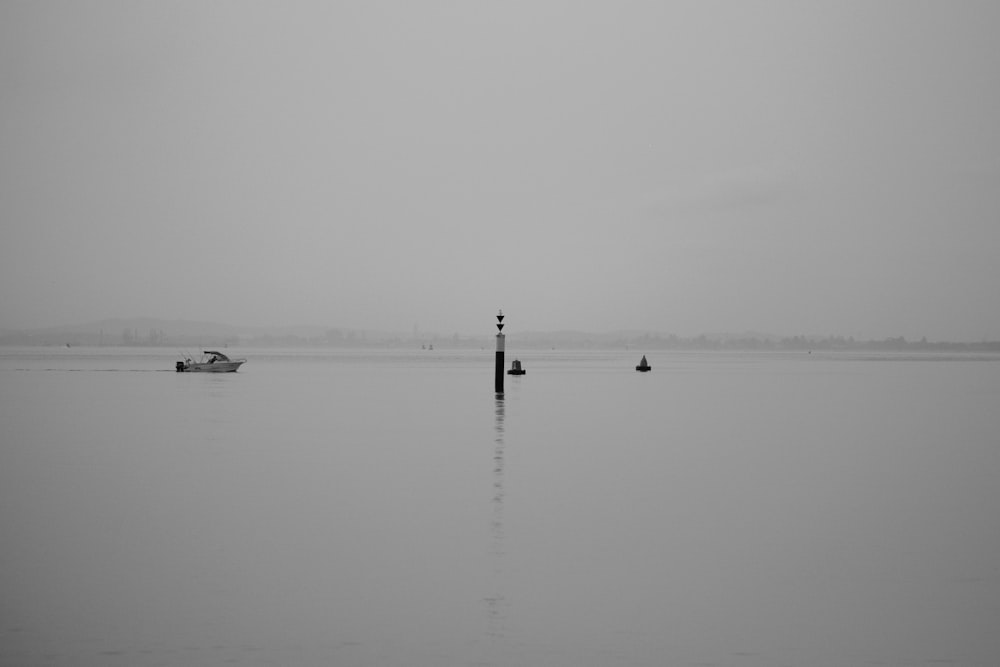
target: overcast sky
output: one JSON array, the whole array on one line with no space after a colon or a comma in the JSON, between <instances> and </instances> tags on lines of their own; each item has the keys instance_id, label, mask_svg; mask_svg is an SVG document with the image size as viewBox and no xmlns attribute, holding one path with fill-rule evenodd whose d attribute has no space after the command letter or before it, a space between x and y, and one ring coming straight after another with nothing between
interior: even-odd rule
<instances>
[{"instance_id":1,"label":"overcast sky","mask_svg":"<svg viewBox=\"0 0 1000 667\"><path fill-rule=\"evenodd\" d=\"M1000 2L563 2L503 0L392 2L0 2L0 7L0 327L20 328L139 316L218 321L246 325L311 324L406 331L490 333L497 308L505 308L510 330L647 329L686 334L747 331L963 340L1000 339Z\"/></svg>"}]
</instances>

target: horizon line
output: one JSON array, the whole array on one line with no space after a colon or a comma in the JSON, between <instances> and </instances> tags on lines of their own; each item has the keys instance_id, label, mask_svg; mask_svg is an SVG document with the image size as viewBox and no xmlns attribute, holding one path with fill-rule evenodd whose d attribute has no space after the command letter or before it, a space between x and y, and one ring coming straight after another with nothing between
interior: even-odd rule
<instances>
[{"instance_id":1,"label":"horizon line","mask_svg":"<svg viewBox=\"0 0 1000 667\"><path fill-rule=\"evenodd\" d=\"M329 332L340 331L384 335L410 340L433 337L440 338L451 338L458 336L465 338L491 338L495 335L491 332L474 333L455 331L449 333L431 330L414 332L403 329L392 329L322 324L292 324L248 325L206 320L142 316L138 317L111 317L78 323L30 327L0 327L0 331L7 334L82 333L81 329L99 327L106 323L122 324L140 322L214 327L235 330L230 335L242 335L241 330L248 334L267 335L268 331L284 331L287 336L291 330L311 329ZM852 340L856 342L881 342L890 341L903 342L975 344L997 342L997 339L987 336L974 339L932 339L927 336L909 337L903 335L872 337L861 334L825 333L801 333L791 334L754 330L702 331L692 334L680 334L675 331L651 328L624 327L614 329L590 330L571 328L545 329L520 329L519 335L532 336L547 335L600 336L628 335L635 336L652 336L692 340L708 338L783 340Z\"/></svg>"}]
</instances>

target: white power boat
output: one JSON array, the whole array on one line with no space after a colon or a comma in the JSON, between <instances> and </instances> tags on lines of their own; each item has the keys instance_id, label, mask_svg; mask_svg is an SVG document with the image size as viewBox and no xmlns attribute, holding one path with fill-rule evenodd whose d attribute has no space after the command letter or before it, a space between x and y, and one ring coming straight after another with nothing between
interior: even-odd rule
<instances>
[{"instance_id":1,"label":"white power boat","mask_svg":"<svg viewBox=\"0 0 1000 667\"><path fill-rule=\"evenodd\" d=\"M243 358L237 359L231 359L221 352L215 351L204 351L202 358L196 361L190 358L185 359L176 363L176 372L236 372L241 365L247 361Z\"/></svg>"}]
</instances>

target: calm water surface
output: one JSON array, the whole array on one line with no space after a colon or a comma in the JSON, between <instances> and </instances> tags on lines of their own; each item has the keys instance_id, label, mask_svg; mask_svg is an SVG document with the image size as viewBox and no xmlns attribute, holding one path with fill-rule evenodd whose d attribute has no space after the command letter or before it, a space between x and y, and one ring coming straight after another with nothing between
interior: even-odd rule
<instances>
[{"instance_id":1,"label":"calm water surface","mask_svg":"<svg viewBox=\"0 0 1000 667\"><path fill-rule=\"evenodd\" d=\"M250 359L237 375L172 373L174 357L161 349L0 349L0 665L267 665L490 666L728 666L997 665L1000 659L1000 362L995 358L856 357L791 354L647 353L653 372L633 372L641 352L523 352L526 377L508 377L502 401L493 394L493 351L233 351Z\"/></svg>"}]
</instances>

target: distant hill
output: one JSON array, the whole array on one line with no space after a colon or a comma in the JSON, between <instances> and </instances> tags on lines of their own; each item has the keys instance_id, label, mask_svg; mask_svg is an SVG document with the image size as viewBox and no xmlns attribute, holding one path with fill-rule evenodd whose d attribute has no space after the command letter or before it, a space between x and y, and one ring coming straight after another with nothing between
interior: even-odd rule
<instances>
[{"instance_id":1,"label":"distant hill","mask_svg":"<svg viewBox=\"0 0 1000 667\"><path fill-rule=\"evenodd\" d=\"M193 344L201 345L236 344L244 340L267 339L308 340L325 336L328 329L316 326L297 326L268 328L243 326L212 322L177 320L165 320L154 318L115 318L80 324L24 330L0 330L0 344L39 345L170 345Z\"/></svg>"},{"instance_id":2,"label":"distant hill","mask_svg":"<svg viewBox=\"0 0 1000 667\"><path fill-rule=\"evenodd\" d=\"M417 347L426 344L441 349L473 348L492 349L495 340L491 333L473 335L387 332L311 325L272 327L252 327L209 322L147 318L118 318L68 326L26 330L0 330L0 345L149 346L180 348L201 348L214 346L285 347ZM635 330L601 332L559 331L525 331L508 334L508 348L535 349L632 349L644 351L662 350L872 350L975 352L1000 353L1000 342L967 343L918 341L908 341L901 337L872 341L859 341L852 337L813 335L782 336L757 332L701 334L693 337L682 337L669 333Z\"/></svg>"}]
</instances>

